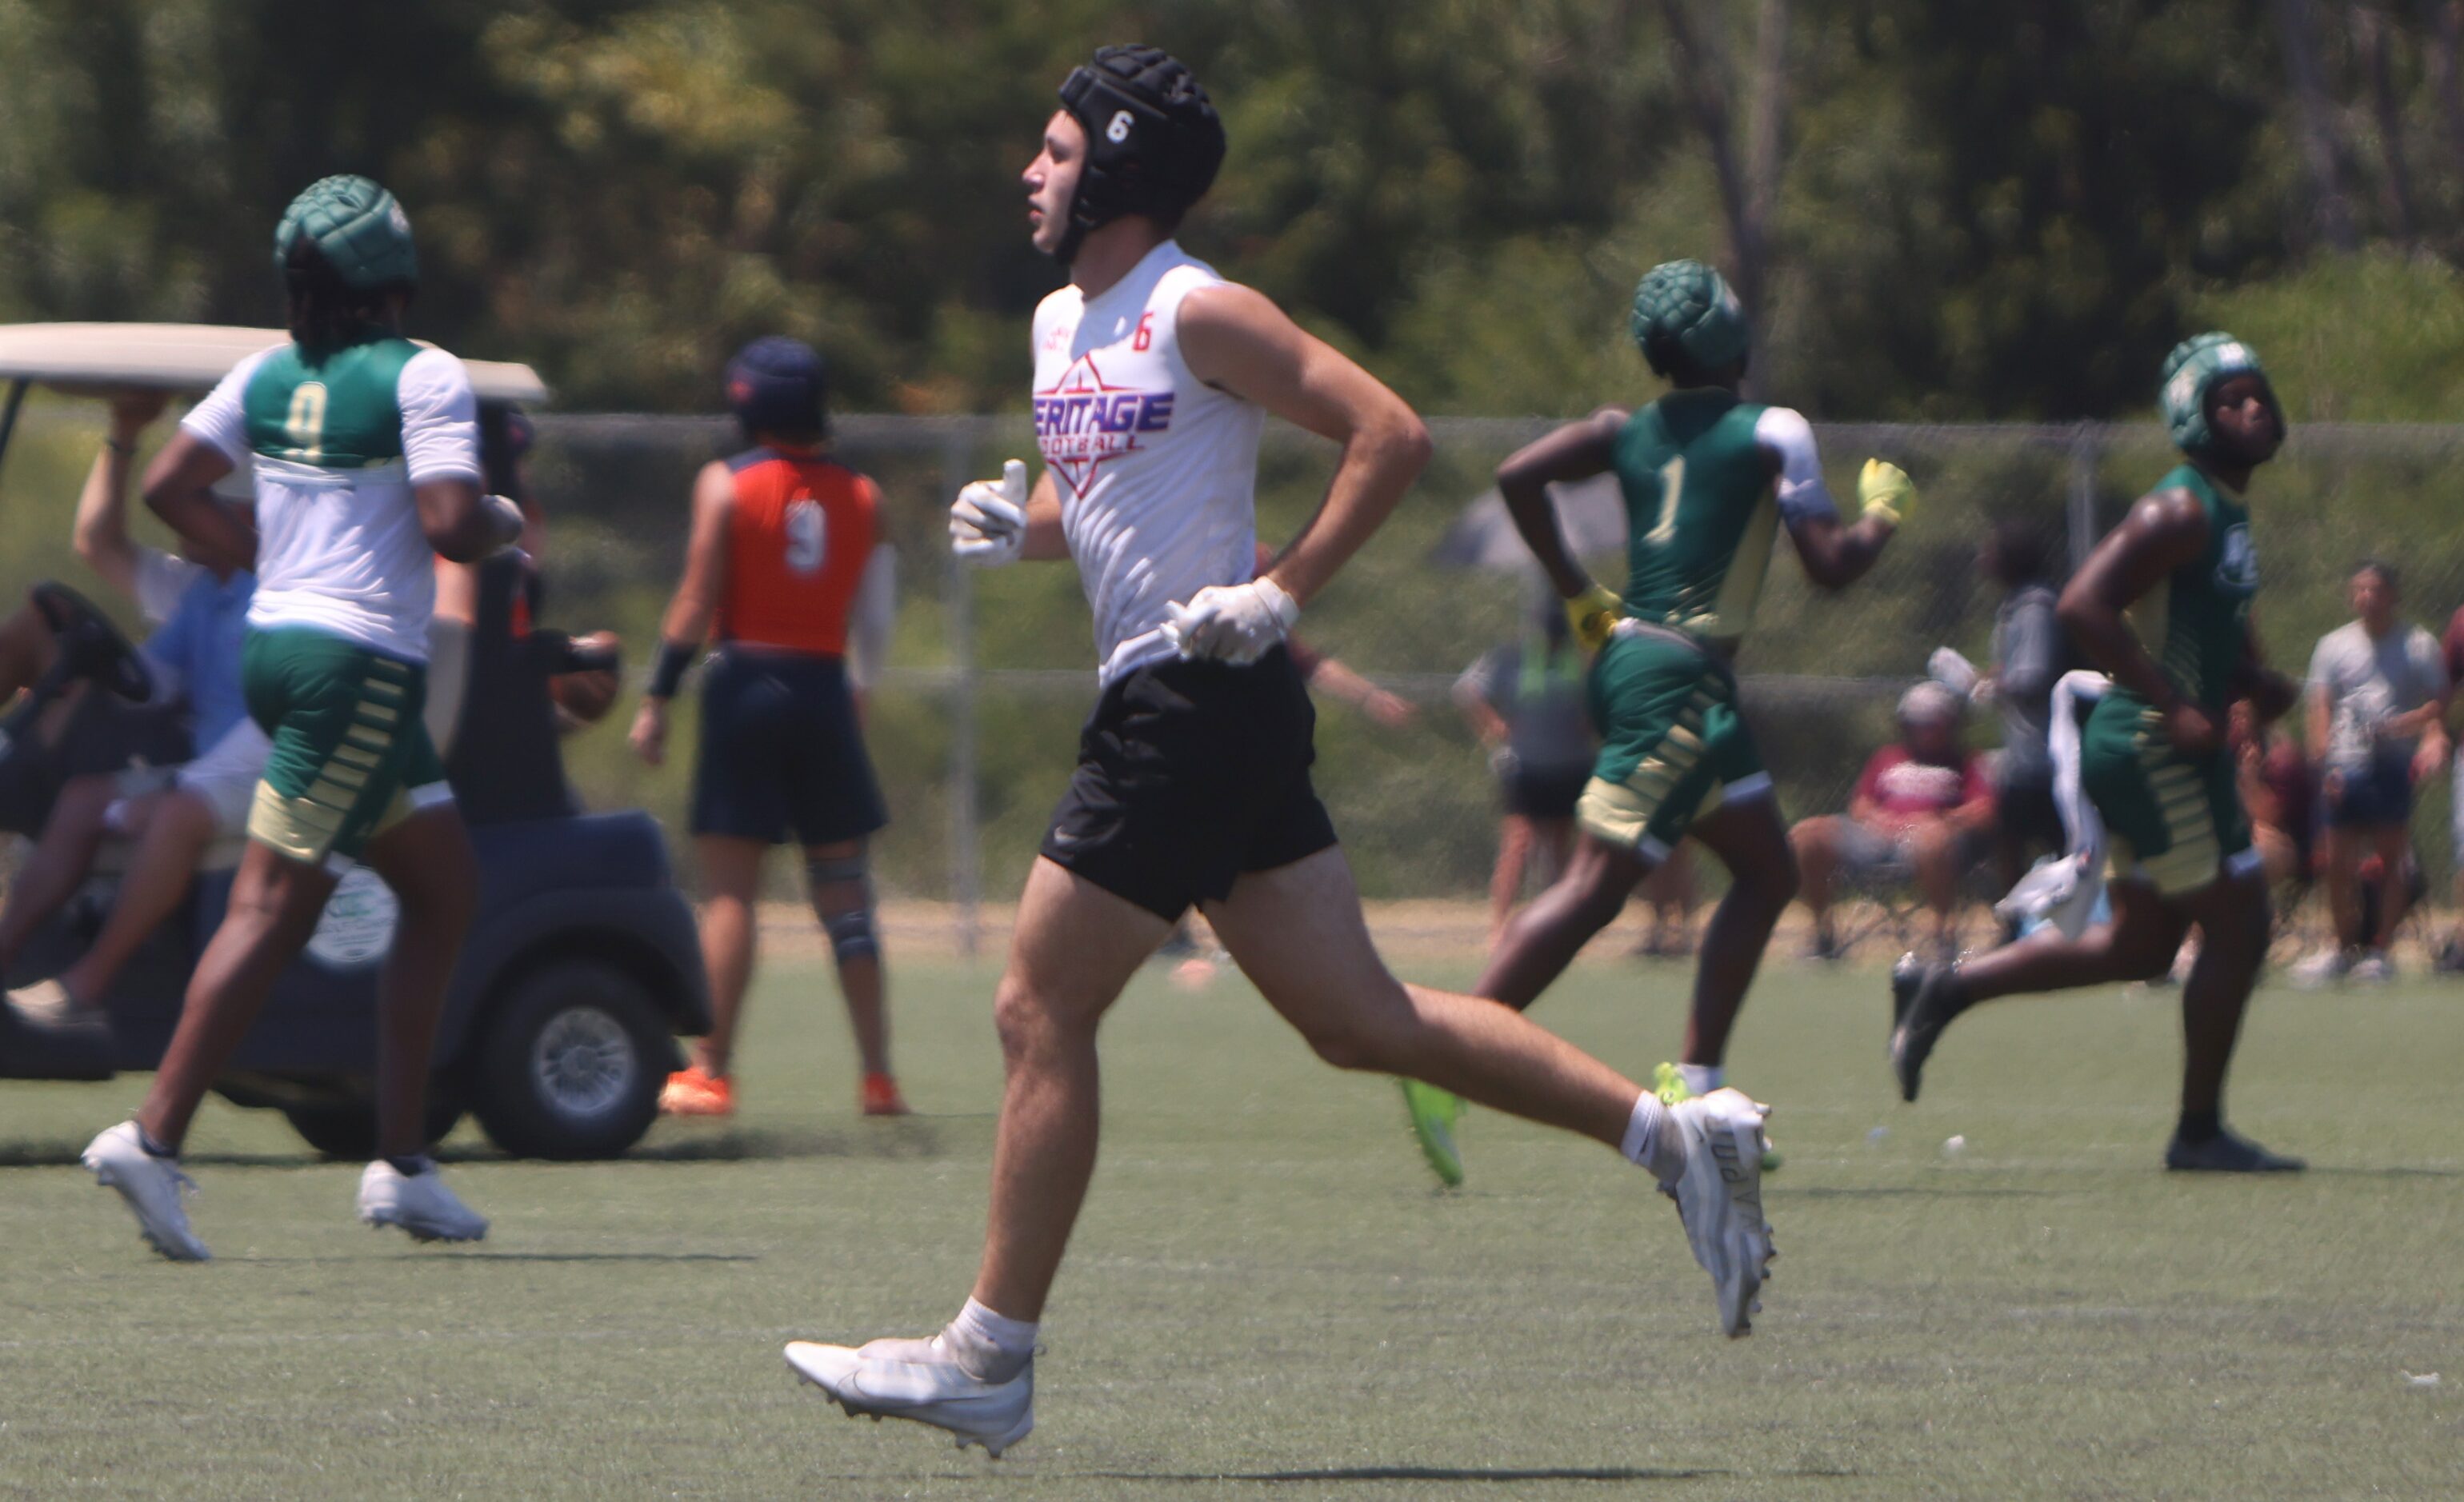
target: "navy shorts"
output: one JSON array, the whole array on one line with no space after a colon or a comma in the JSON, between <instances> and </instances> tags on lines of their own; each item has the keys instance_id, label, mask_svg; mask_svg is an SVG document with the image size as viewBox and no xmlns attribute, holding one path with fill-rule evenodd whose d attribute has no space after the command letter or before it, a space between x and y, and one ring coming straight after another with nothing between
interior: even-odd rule
<instances>
[{"instance_id":1,"label":"navy shorts","mask_svg":"<svg viewBox=\"0 0 2464 1502\"><path fill-rule=\"evenodd\" d=\"M2323 784L2325 818L2329 827L2342 828L2399 826L2409 824L2412 803L2409 759L2402 756L2376 756L2363 768L2330 770Z\"/></svg>"},{"instance_id":2,"label":"navy shorts","mask_svg":"<svg viewBox=\"0 0 2464 1502\"><path fill-rule=\"evenodd\" d=\"M1287 865L1337 843L1334 830L1309 781L1315 712L1287 651L1278 647L1250 666L1175 660L1133 670L1107 686L1082 734L1078 763L1041 849L1042 855L1114 895L1174 922L1195 903L1226 897L1239 875Z\"/></svg>"},{"instance_id":3,"label":"navy shorts","mask_svg":"<svg viewBox=\"0 0 2464 1502\"><path fill-rule=\"evenodd\" d=\"M883 827L888 819L863 741L843 663L836 658L724 646L712 658L701 691L701 734L690 823L693 834L817 845L861 838Z\"/></svg>"}]
</instances>

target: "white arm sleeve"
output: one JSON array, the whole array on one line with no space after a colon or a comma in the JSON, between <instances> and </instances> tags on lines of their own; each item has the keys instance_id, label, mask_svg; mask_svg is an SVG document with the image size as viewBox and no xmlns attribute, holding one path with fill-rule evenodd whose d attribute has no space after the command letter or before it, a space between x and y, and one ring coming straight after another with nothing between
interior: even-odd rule
<instances>
[{"instance_id":1,"label":"white arm sleeve","mask_svg":"<svg viewBox=\"0 0 2464 1502\"><path fill-rule=\"evenodd\" d=\"M446 351L425 348L402 367L396 391L402 418L402 441L407 477L413 485L463 477L477 484L482 476L474 395L461 361Z\"/></svg>"},{"instance_id":2,"label":"white arm sleeve","mask_svg":"<svg viewBox=\"0 0 2464 1502\"><path fill-rule=\"evenodd\" d=\"M895 550L886 543L875 546L861 578L849 618L849 677L856 688L868 690L877 682L887 660L896 609Z\"/></svg>"},{"instance_id":3,"label":"white arm sleeve","mask_svg":"<svg viewBox=\"0 0 2464 1502\"><path fill-rule=\"evenodd\" d=\"M221 452L236 468L248 466L251 453L244 403L247 385L270 352L264 350L244 359L213 389L184 415L180 424L183 430Z\"/></svg>"},{"instance_id":4,"label":"white arm sleeve","mask_svg":"<svg viewBox=\"0 0 2464 1502\"><path fill-rule=\"evenodd\" d=\"M1795 410L1777 406L1766 408L1757 419L1754 431L1757 444L1779 456L1782 469L1775 490L1782 519L1792 524L1822 516L1837 516L1837 507L1825 485L1810 423Z\"/></svg>"}]
</instances>

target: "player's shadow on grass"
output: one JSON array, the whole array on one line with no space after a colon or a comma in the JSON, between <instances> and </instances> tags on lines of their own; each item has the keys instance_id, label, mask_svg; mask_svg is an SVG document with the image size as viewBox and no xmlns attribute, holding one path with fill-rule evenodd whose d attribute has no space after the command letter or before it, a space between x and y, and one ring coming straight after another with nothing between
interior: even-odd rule
<instances>
[{"instance_id":1,"label":"player's shadow on grass","mask_svg":"<svg viewBox=\"0 0 2464 1502\"><path fill-rule=\"evenodd\" d=\"M900 1161L936 1160L964 1149L969 1140L979 1139L978 1147L989 1147L994 1119L987 1115L952 1130L949 1122L906 1119L869 1121L843 1129L784 1130L734 1128L708 1135L681 1133L636 1146L613 1162L653 1165L821 1159ZM182 1164L188 1167L319 1168L343 1164L304 1148L295 1153L204 1152L183 1155ZM55 1140L0 1143L0 1170L79 1167L83 1143ZM444 1164L502 1164L516 1161L480 1141L445 1143L434 1154Z\"/></svg>"},{"instance_id":2,"label":"player's shadow on grass","mask_svg":"<svg viewBox=\"0 0 2464 1502\"><path fill-rule=\"evenodd\" d=\"M21 1168L43 1169L80 1167L83 1143L53 1142L0 1143L0 1170ZM339 1163L304 1149L296 1154L242 1153L233 1152L187 1154L179 1159L182 1166L236 1167L328 1167Z\"/></svg>"},{"instance_id":3,"label":"player's shadow on grass","mask_svg":"<svg viewBox=\"0 0 2464 1502\"><path fill-rule=\"evenodd\" d=\"M1339 1482L1393 1483L1403 1482L1494 1484L1509 1485L1552 1482L1593 1482L1683 1481L1734 1476L1734 1471L1716 1469L1666 1467L1504 1467L1462 1468L1392 1465L1255 1471L1161 1472L1116 1470L1067 1472L1070 1479L1203 1485L1241 1483L1263 1485L1318 1485ZM1805 1469L1781 1473L1793 1478L1837 1478L1857 1474L1847 1470ZM980 1482L981 1474L949 1473L939 1479Z\"/></svg>"},{"instance_id":4,"label":"player's shadow on grass","mask_svg":"<svg viewBox=\"0 0 2464 1502\"><path fill-rule=\"evenodd\" d=\"M987 1115L974 1131L950 1132L943 1123L913 1119L868 1121L851 1127L799 1130L734 1128L708 1135L680 1133L637 1146L626 1156L628 1161L664 1164L824 1159L908 1161L939 1159L953 1152L952 1138L979 1137L988 1145L993 1119Z\"/></svg>"},{"instance_id":5,"label":"player's shadow on grass","mask_svg":"<svg viewBox=\"0 0 2464 1502\"><path fill-rule=\"evenodd\" d=\"M750 1263L760 1261L759 1255L748 1253L627 1252L539 1252L451 1249L443 1254L457 1262L583 1263Z\"/></svg>"},{"instance_id":6,"label":"player's shadow on grass","mask_svg":"<svg viewBox=\"0 0 2464 1502\"><path fill-rule=\"evenodd\" d=\"M2079 1197L2092 1192L2088 1188L2070 1189L2006 1186L1907 1185L1865 1186L1800 1186L1773 1185L1774 1193L1784 1188L1786 1199L1948 1198Z\"/></svg>"}]
</instances>

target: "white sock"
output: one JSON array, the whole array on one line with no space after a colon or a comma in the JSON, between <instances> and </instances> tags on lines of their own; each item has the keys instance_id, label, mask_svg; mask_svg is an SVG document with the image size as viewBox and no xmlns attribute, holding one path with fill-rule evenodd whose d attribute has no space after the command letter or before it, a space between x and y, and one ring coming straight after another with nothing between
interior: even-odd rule
<instances>
[{"instance_id":1,"label":"white sock","mask_svg":"<svg viewBox=\"0 0 2464 1502\"><path fill-rule=\"evenodd\" d=\"M1683 1063L1678 1066L1679 1076L1691 1095L1702 1096L1722 1088L1725 1083L1725 1068L1720 1065L1703 1065L1691 1063Z\"/></svg>"},{"instance_id":2,"label":"white sock","mask_svg":"<svg viewBox=\"0 0 2464 1502\"><path fill-rule=\"evenodd\" d=\"M992 1382L1006 1382L1023 1368L1033 1355L1038 1328L1037 1322L1013 1319L998 1314L971 1296L941 1335L964 1369L980 1380Z\"/></svg>"},{"instance_id":3,"label":"white sock","mask_svg":"<svg viewBox=\"0 0 2464 1502\"><path fill-rule=\"evenodd\" d=\"M1674 1128L1669 1111L1652 1092L1644 1091L1639 1097L1620 1149L1628 1160L1649 1170L1663 1185L1674 1184L1683 1173L1684 1150L1682 1134Z\"/></svg>"}]
</instances>

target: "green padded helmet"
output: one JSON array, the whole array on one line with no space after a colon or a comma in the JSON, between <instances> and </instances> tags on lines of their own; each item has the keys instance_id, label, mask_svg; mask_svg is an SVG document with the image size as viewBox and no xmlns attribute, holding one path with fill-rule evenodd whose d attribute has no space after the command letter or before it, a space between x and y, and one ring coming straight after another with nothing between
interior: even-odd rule
<instances>
[{"instance_id":1,"label":"green padded helmet","mask_svg":"<svg viewBox=\"0 0 2464 1502\"><path fill-rule=\"evenodd\" d=\"M1745 313L1734 293L1715 270L1698 261L1687 259L1663 263L1645 273L1635 290L1629 331L1656 373L1668 377L1671 349L1678 350L1701 371L1716 371L1747 356L1749 337Z\"/></svg>"},{"instance_id":2,"label":"green padded helmet","mask_svg":"<svg viewBox=\"0 0 2464 1502\"><path fill-rule=\"evenodd\" d=\"M275 235L275 261L277 271L286 266L294 247L303 240L313 243L346 286L357 292L373 292L395 286L416 286L417 263L408 219L393 195L381 185L363 176L341 174L325 177L299 193L286 209Z\"/></svg>"},{"instance_id":3,"label":"green padded helmet","mask_svg":"<svg viewBox=\"0 0 2464 1502\"><path fill-rule=\"evenodd\" d=\"M2279 431L2285 427L2282 410L2255 352L2231 334L2211 331L2183 341L2169 352L2163 364L2159 406L2172 441L2183 452L2195 456L2207 454L2215 441L2205 410L2215 386L2232 377L2256 375L2265 392L2265 401L2276 417Z\"/></svg>"}]
</instances>

